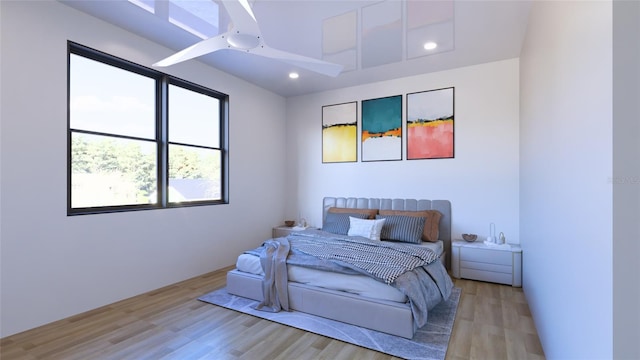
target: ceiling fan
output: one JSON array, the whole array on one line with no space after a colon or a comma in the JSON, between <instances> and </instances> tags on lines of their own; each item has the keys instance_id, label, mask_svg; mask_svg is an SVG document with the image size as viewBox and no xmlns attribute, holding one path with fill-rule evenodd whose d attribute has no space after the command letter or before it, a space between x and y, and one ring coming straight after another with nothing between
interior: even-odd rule
<instances>
[{"instance_id":1,"label":"ceiling fan","mask_svg":"<svg viewBox=\"0 0 640 360\"><path fill-rule=\"evenodd\" d=\"M201 41L152 65L159 67L169 66L213 52L227 49L256 54L257 55L278 60L309 70L332 77L337 76L342 70L343 66L338 64L328 62L279 50L271 47L266 44L262 36L255 16L247 0L224 0L222 2L232 21L232 26L229 31L208 39Z\"/></svg>"}]
</instances>

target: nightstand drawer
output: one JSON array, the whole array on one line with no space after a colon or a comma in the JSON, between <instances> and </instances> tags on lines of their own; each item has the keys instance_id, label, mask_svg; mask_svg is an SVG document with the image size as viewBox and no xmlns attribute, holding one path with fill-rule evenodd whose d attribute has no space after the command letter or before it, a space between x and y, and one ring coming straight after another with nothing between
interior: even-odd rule
<instances>
[{"instance_id":1,"label":"nightstand drawer","mask_svg":"<svg viewBox=\"0 0 640 360\"><path fill-rule=\"evenodd\" d=\"M491 282L505 284L513 284L513 275L510 273L506 273L486 271L480 270L460 268L460 274L462 278Z\"/></svg>"},{"instance_id":2,"label":"nightstand drawer","mask_svg":"<svg viewBox=\"0 0 640 360\"><path fill-rule=\"evenodd\" d=\"M512 266L512 255L511 251L504 251L488 249L470 248L464 248L464 247L460 249L460 260L463 261L490 263L502 265Z\"/></svg>"},{"instance_id":3,"label":"nightstand drawer","mask_svg":"<svg viewBox=\"0 0 640 360\"><path fill-rule=\"evenodd\" d=\"M512 272L512 266L494 264L488 263L476 262L464 261L460 261L460 267L465 269L480 270L487 271L504 273L511 274Z\"/></svg>"},{"instance_id":4,"label":"nightstand drawer","mask_svg":"<svg viewBox=\"0 0 640 360\"><path fill-rule=\"evenodd\" d=\"M274 227L272 230L272 237L274 238L285 237L289 235L292 231L293 227L278 226L280 227Z\"/></svg>"},{"instance_id":5,"label":"nightstand drawer","mask_svg":"<svg viewBox=\"0 0 640 360\"><path fill-rule=\"evenodd\" d=\"M272 230L272 237L275 238L281 237L285 237L289 235L294 232L303 230L303 228L294 227L278 226L279 227L274 227Z\"/></svg>"}]
</instances>

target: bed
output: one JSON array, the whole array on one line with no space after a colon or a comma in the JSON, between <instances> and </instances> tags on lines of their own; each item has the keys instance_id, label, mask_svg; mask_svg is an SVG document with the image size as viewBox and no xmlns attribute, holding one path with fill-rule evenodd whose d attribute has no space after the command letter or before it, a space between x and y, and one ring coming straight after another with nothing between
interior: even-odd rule
<instances>
[{"instance_id":1,"label":"bed","mask_svg":"<svg viewBox=\"0 0 640 360\"><path fill-rule=\"evenodd\" d=\"M290 309L328 318L406 338L412 338L419 324L426 322L427 310L448 297L453 284L446 271L451 243L451 206L449 201L443 200L352 198L326 197L323 201L323 230L312 229L294 233L286 238L272 239L267 242L276 246L291 243L296 250L287 255L286 276L286 305ZM340 273L319 268L306 266L309 250L304 247L317 241L340 242L344 241L355 242L355 247L368 246L369 239L357 236L329 233L331 221L339 217L336 213L352 215L352 211L371 214L393 214L386 217L386 221L406 217L394 215L428 210L441 216L434 229L437 238L408 245L382 241L385 247L432 256L427 265L417 267L414 271L429 273L424 278L433 278L420 285L421 291L429 294L425 304L421 304L422 299L415 296L416 283L414 274L404 274L387 284L379 278L375 279L360 273ZM239 256L234 270L227 273L227 291L232 294L264 302L271 295L262 288L271 275L265 276L265 272L272 274L260 261L259 249L264 252L264 248L250 250ZM298 254L303 255L305 266L298 262ZM363 215L362 219L373 219L373 216ZM352 231L355 222L359 220L351 218Z\"/></svg>"}]
</instances>

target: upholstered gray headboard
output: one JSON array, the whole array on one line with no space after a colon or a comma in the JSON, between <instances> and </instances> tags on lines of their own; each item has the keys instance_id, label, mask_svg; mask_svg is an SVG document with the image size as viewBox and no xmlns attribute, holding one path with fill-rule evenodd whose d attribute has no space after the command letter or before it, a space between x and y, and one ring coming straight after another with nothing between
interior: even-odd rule
<instances>
[{"instance_id":1,"label":"upholstered gray headboard","mask_svg":"<svg viewBox=\"0 0 640 360\"><path fill-rule=\"evenodd\" d=\"M427 200L405 199L364 198L330 197L323 198L323 224L329 208L334 207L368 209L395 210L417 211L424 210L438 210L442 215L439 226L439 239L443 241L446 254L446 267L450 270L451 244L451 203L447 200Z\"/></svg>"}]
</instances>

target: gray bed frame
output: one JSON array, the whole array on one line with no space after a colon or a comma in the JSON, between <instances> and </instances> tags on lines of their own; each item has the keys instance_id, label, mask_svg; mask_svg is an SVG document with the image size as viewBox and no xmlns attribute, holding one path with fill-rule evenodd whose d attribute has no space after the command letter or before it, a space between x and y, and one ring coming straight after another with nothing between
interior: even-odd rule
<instances>
[{"instance_id":1,"label":"gray bed frame","mask_svg":"<svg viewBox=\"0 0 640 360\"><path fill-rule=\"evenodd\" d=\"M295 310L411 339L414 335L413 326L413 318L409 304L373 299L349 293L320 288L299 283L290 282L288 286L290 309ZM444 260L448 270L450 266L451 242L451 203L447 200L384 199L374 198L358 198L324 197L323 202L323 222L329 207L415 211L422 210L438 210L442 215L439 230L439 237L444 243ZM232 294L260 301L263 301L262 286L262 276L246 273L235 269L227 272L227 291Z\"/></svg>"}]
</instances>

